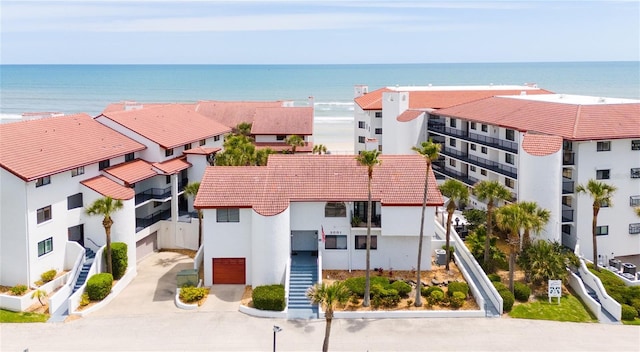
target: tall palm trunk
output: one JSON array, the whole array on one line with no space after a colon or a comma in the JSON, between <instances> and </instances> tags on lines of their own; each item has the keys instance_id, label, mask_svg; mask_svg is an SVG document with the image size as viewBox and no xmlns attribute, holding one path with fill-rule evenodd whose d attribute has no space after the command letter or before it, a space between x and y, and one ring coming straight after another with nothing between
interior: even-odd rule
<instances>
[{"instance_id":1,"label":"tall palm trunk","mask_svg":"<svg viewBox=\"0 0 640 352\"><path fill-rule=\"evenodd\" d=\"M325 314L326 321L325 330L325 335L323 343L323 352L327 352L329 347L330 334L333 315L333 311L331 310L327 310Z\"/></svg>"},{"instance_id":2,"label":"tall palm trunk","mask_svg":"<svg viewBox=\"0 0 640 352\"><path fill-rule=\"evenodd\" d=\"M421 265L423 244L424 228L425 213L427 197L428 189L428 178L430 165L428 162L427 167L427 172L425 178L425 182L422 207L421 214L419 237L418 256L417 265L417 271L415 301L414 306L418 307L422 306L421 297L421 289L422 285L421 276Z\"/></svg>"},{"instance_id":3,"label":"tall palm trunk","mask_svg":"<svg viewBox=\"0 0 640 352\"><path fill-rule=\"evenodd\" d=\"M106 239L106 253L107 271L109 274L113 274L112 265L111 241L111 228L113 224L113 222L109 216L106 216L103 220L103 225L105 229Z\"/></svg>"},{"instance_id":4,"label":"tall palm trunk","mask_svg":"<svg viewBox=\"0 0 640 352\"><path fill-rule=\"evenodd\" d=\"M450 242L450 232L452 219L454 211L455 210L448 210L447 222L446 235L445 249L446 251L446 263L445 268L448 272L450 269L449 263L451 259Z\"/></svg>"},{"instance_id":5,"label":"tall palm trunk","mask_svg":"<svg viewBox=\"0 0 640 352\"><path fill-rule=\"evenodd\" d=\"M368 183L368 198L367 221L367 225L366 248L366 277L364 297L363 306L368 308L370 304L370 258L371 236L372 198L371 189L372 172L369 172Z\"/></svg>"},{"instance_id":6,"label":"tall palm trunk","mask_svg":"<svg viewBox=\"0 0 640 352\"><path fill-rule=\"evenodd\" d=\"M516 260L516 244L514 243L510 243L509 248L510 246L509 261L509 288L512 293L514 293L514 276Z\"/></svg>"},{"instance_id":7,"label":"tall palm trunk","mask_svg":"<svg viewBox=\"0 0 640 352\"><path fill-rule=\"evenodd\" d=\"M484 263L487 268L490 259L490 244L492 231L493 210L494 206L492 198L487 205L487 225L485 242L484 253Z\"/></svg>"},{"instance_id":8,"label":"tall palm trunk","mask_svg":"<svg viewBox=\"0 0 640 352\"><path fill-rule=\"evenodd\" d=\"M597 233L596 235L597 227L597 219L599 211L599 207L595 206L593 208L592 230L592 237L593 253L593 257L594 267L596 271L599 271L598 261L597 240Z\"/></svg>"}]
</instances>

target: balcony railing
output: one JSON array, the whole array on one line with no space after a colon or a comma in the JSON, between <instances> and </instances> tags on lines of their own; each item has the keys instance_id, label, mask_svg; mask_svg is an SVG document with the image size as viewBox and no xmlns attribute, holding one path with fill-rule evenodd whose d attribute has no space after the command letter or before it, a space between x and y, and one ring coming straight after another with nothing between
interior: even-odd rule
<instances>
[{"instance_id":1,"label":"balcony railing","mask_svg":"<svg viewBox=\"0 0 640 352\"><path fill-rule=\"evenodd\" d=\"M436 120L429 120L428 125L428 130L434 132L456 137L460 137L466 140L476 142L481 144L499 149L517 154L518 152L518 144L515 142L488 136L454 128L448 127L443 122Z\"/></svg>"},{"instance_id":2,"label":"balcony railing","mask_svg":"<svg viewBox=\"0 0 640 352\"><path fill-rule=\"evenodd\" d=\"M562 188L562 193L565 194L570 194L574 193L574 181L563 179Z\"/></svg>"},{"instance_id":3,"label":"balcony railing","mask_svg":"<svg viewBox=\"0 0 640 352\"><path fill-rule=\"evenodd\" d=\"M574 165L574 163L575 153L565 151L563 154L563 165Z\"/></svg>"},{"instance_id":4,"label":"balcony railing","mask_svg":"<svg viewBox=\"0 0 640 352\"><path fill-rule=\"evenodd\" d=\"M508 166L501 163L485 159L474 155L470 155L467 153L446 147L441 150L441 154L456 158L469 163L507 176L516 179L517 177L517 169L514 167Z\"/></svg>"},{"instance_id":5,"label":"balcony railing","mask_svg":"<svg viewBox=\"0 0 640 352\"><path fill-rule=\"evenodd\" d=\"M634 207L639 206L640 206L640 195L636 195L634 196L630 196L630 206Z\"/></svg>"},{"instance_id":6,"label":"balcony railing","mask_svg":"<svg viewBox=\"0 0 640 352\"><path fill-rule=\"evenodd\" d=\"M166 209L168 210L159 211L145 217L141 218L136 218L136 233L143 229L152 225L162 220L169 220L171 217L171 209Z\"/></svg>"},{"instance_id":7,"label":"balcony railing","mask_svg":"<svg viewBox=\"0 0 640 352\"><path fill-rule=\"evenodd\" d=\"M436 174L436 178L438 173L458 180L470 186L474 186L479 180L456 170L452 170L445 167L435 166L437 165L433 164L433 170Z\"/></svg>"},{"instance_id":8,"label":"balcony railing","mask_svg":"<svg viewBox=\"0 0 640 352\"><path fill-rule=\"evenodd\" d=\"M144 202L149 200L164 201L172 196L171 193L171 186L163 188L150 188L135 195L135 204L137 205ZM184 188L188 182L188 178L182 178L178 184L178 192L183 192Z\"/></svg>"},{"instance_id":9,"label":"balcony railing","mask_svg":"<svg viewBox=\"0 0 640 352\"><path fill-rule=\"evenodd\" d=\"M562 212L562 222L573 222L574 220L574 210L572 209L563 209Z\"/></svg>"}]
</instances>

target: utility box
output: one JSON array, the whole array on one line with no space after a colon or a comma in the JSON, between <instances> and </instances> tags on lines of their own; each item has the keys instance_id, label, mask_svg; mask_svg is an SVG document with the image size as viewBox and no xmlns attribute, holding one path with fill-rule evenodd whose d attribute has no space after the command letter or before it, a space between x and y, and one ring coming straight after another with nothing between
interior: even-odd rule
<instances>
[{"instance_id":1,"label":"utility box","mask_svg":"<svg viewBox=\"0 0 640 352\"><path fill-rule=\"evenodd\" d=\"M436 264L439 265L446 265L446 251L443 249L437 249L435 250L436 256Z\"/></svg>"},{"instance_id":2,"label":"utility box","mask_svg":"<svg viewBox=\"0 0 640 352\"><path fill-rule=\"evenodd\" d=\"M624 263L622 264L623 268L623 273L628 273L632 275L635 275L636 273L636 265L635 265L631 263Z\"/></svg>"},{"instance_id":3,"label":"utility box","mask_svg":"<svg viewBox=\"0 0 640 352\"><path fill-rule=\"evenodd\" d=\"M198 271L194 269L188 269L186 270L181 270L177 275L177 287L192 286L194 287L198 285Z\"/></svg>"},{"instance_id":4,"label":"utility box","mask_svg":"<svg viewBox=\"0 0 640 352\"><path fill-rule=\"evenodd\" d=\"M622 263L619 259L609 259L609 265L610 267L614 267L618 269L619 270L621 269Z\"/></svg>"}]
</instances>

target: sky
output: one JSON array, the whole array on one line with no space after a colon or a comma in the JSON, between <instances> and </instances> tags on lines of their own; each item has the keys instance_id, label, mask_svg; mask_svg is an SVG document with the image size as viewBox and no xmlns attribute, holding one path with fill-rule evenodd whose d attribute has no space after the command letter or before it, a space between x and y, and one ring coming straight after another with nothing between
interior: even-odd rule
<instances>
[{"instance_id":1,"label":"sky","mask_svg":"<svg viewBox=\"0 0 640 352\"><path fill-rule=\"evenodd\" d=\"M130 1L74 0L62 1L0 0L0 64L316 64L526 62L587 61L640 61L640 1L404 1L400 0L334 1L330 0L266 1L146 0Z\"/></svg>"}]
</instances>

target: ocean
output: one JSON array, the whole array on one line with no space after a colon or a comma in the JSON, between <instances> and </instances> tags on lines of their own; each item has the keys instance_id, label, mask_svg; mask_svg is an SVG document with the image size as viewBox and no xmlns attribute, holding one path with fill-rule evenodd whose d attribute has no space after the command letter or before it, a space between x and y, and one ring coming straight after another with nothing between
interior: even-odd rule
<instances>
[{"instance_id":1,"label":"ocean","mask_svg":"<svg viewBox=\"0 0 640 352\"><path fill-rule=\"evenodd\" d=\"M2 122L15 121L25 112L61 112L67 114L83 112L96 117L109 103L122 101L153 102L192 102L200 100L292 100L296 106L306 106L313 96L315 112L315 142L324 144L335 151L347 151L353 147L353 99L354 85L368 85L370 91L386 86L438 85L535 84L542 88L558 93L640 99L640 62L564 62L560 63L489 63L349 65L0 65L0 118Z\"/></svg>"}]
</instances>

